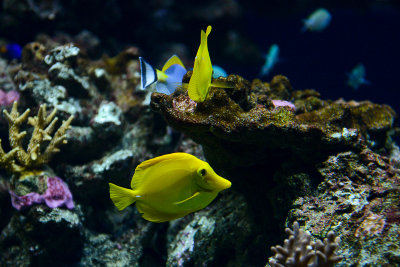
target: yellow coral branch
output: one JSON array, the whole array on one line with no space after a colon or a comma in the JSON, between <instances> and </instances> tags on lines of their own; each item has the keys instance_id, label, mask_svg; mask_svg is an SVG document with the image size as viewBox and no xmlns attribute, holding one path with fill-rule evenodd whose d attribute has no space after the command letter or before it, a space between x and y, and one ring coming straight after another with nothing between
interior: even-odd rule
<instances>
[{"instance_id":1,"label":"yellow coral branch","mask_svg":"<svg viewBox=\"0 0 400 267\"><path fill-rule=\"evenodd\" d=\"M2 142L0 138L0 166L10 172L18 172L22 170L22 167L16 164L14 158L17 152L18 152L18 148L14 148L10 151L7 153L5 153L2 147L1 142Z\"/></svg>"},{"instance_id":2,"label":"yellow coral branch","mask_svg":"<svg viewBox=\"0 0 400 267\"><path fill-rule=\"evenodd\" d=\"M49 162L52 156L59 151L58 145L59 146L66 143L66 138L65 134L74 116L70 116L66 121L65 120L55 133L53 139L51 135L55 130L58 119L59 118L55 117L57 110L55 109L47 116L46 105L40 105L37 116L31 117L28 118L30 111L28 108L21 116L17 109L18 103L14 102L10 113L5 110L3 111L9 126L9 139L12 150L6 154L1 146L1 139L0 142L0 166L11 172L21 172L26 169L33 169ZM19 126L26 121L28 119L28 123L34 127L33 132L26 151L23 149L22 142L26 135L26 131L20 132ZM44 151L42 146L47 140L49 143ZM15 163L15 159L18 161L19 165Z\"/></svg>"}]
</instances>

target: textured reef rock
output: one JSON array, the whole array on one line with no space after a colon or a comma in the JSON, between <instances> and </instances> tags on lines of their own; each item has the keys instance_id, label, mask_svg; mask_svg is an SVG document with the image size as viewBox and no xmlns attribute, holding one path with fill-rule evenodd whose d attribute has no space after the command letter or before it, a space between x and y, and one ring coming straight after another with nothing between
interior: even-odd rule
<instances>
[{"instance_id":1,"label":"textured reef rock","mask_svg":"<svg viewBox=\"0 0 400 267\"><path fill-rule=\"evenodd\" d=\"M154 94L152 100L153 108L161 112L170 125L188 135L203 146L206 156L214 165L223 167L255 165L259 162L265 162L271 158L284 157L301 157L305 162L316 161L336 151L357 147L365 136L365 141L374 142L376 146L382 146L393 123L395 112L388 106L375 104L368 102L323 101L317 98L315 91L293 91L288 80L282 76L276 76L269 84L256 80L251 84L240 77L231 75L226 80L235 84L235 89L224 89L212 88L209 99L202 103L193 102L187 95L169 96L162 94ZM291 106L283 106L275 107L272 100L291 100L297 108L296 114Z\"/></svg>"},{"instance_id":2,"label":"textured reef rock","mask_svg":"<svg viewBox=\"0 0 400 267\"><path fill-rule=\"evenodd\" d=\"M396 194L398 186L398 172L389 161L386 167L377 173L373 172L371 163L364 163L359 167L349 162L350 166L332 170L329 178L321 169L321 164L341 153L348 154L361 158L367 153L368 157L377 158L383 157L370 150L390 152L390 135L393 129L396 114L389 106L376 104L366 101L360 102L339 100L333 101L320 99L320 95L315 90L294 91L285 76L275 76L270 83L263 83L259 80L255 80L251 83L238 76L231 75L220 80L231 82L235 85L233 89L211 88L209 98L200 104L191 100L184 91L178 91L170 96L154 93L152 97L152 108L160 112L169 124L202 145L206 158L217 171L232 181L232 189L243 195L253 217L258 223L254 225L252 234L248 238L254 243L260 235L268 247L280 242L276 233L283 230L278 225L283 225L289 211L296 207L304 212L300 215L288 217L292 222L296 220L306 224L306 230L312 230L313 235L324 237L329 230L333 230L341 239L343 244L338 250L338 255L344 253L344 265L363 261L361 255L364 251L358 246L352 246L342 234L344 222L348 221L347 216L337 220L338 228L332 227L332 217L343 206L339 196L326 203L333 190L320 191L324 183L335 183L331 176L336 175L338 179L343 179L352 173L364 172L365 178L359 181L356 191L363 192L364 197L354 199L360 206L363 198L365 206L370 205L369 193L363 187L370 188L372 183L379 184L375 190ZM363 229L358 230L356 237L375 230L363 228L377 228L376 232L382 231L383 225L389 221L393 225L389 233L391 237L395 236L398 223L395 219L398 212L395 205L399 203L399 198L391 197L392 201L384 215L374 210L367 214L362 213L356 223ZM376 242L388 247L396 245L377 235L372 235L373 242L369 244L363 240L359 241L366 251ZM397 262L396 254L383 247L375 254L378 258L380 252L387 251L387 260L382 259L372 262L364 261L371 264ZM381 184L387 175L393 178L385 185ZM307 208L311 201L320 206ZM322 225L322 214L326 215L326 224ZM332 159L332 165L327 168L333 168L338 162ZM321 226L317 229L309 229L308 225ZM316 210L321 209L321 214L316 219ZM256 251L252 257L261 257ZM183 78L189 80L190 72ZM351 190L346 196L353 195ZM328 202L331 206L328 213ZM353 237L356 229L352 233Z\"/></svg>"},{"instance_id":3,"label":"textured reef rock","mask_svg":"<svg viewBox=\"0 0 400 267\"><path fill-rule=\"evenodd\" d=\"M181 219L177 220L170 224L167 234L167 238L169 241L167 266L212 266L217 263L223 266L241 266L249 264L249 257L254 249L257 249L257 243L249 244L245 241L253 235L253 229L254 222L251 221L245 199L241 196L237 194L223 194L223 196L211 206L199 212ZM240 221L236 220L241 217Z\"/></svg>"},{"instance_id":4,"label":"textured reef rock","mask_svg":"<svg viewBox=\"0 0 400 267\"><path fill-rule=\"evenodd\" d=\"M285 223L288 228L295 221L312 234L310 242L327 238L334 241L327 233L332 230L341 240L336 253L344 258L338 265L357 264L394 264L398 262L396 239L399 222L399 151L390 141L395 115L390 107L369 102L323 100L315 90L294 91L286 77L277 76L268 84L256 79L250 83L236 74L226 78L235 88L211 88L209 98L202 103L192 102L182 87L170 96L154 93L151 100L152 111L146 103L145 92L139 90L139 49L131 46L113 57L104 56L96 61L87 57L94 37L82 38L82 43L70 43L68 36L53 38L41 36L24 47L20 64L0 60L0 81L6 117L0 116L1 164L10 172L0 171L0 265L21 266L37 265L100 266L264 266L272 254L269 247L282 243ZM207 159L218 174L232 180L232 188L224 192L205 209L169 223L155 224L143 220L134 206L120 212L111 203L108 193L108 182L128 187L135 168L139 163L155 156L176 151L183 151ZM10 111L9 92L19 93L18 107L20 111L31 109L37 116L30 117ZM49 146L54 149L47 159L27 164L16 156L19 151L34 161L42 158ZM55 146L49 138L51 127L63 129ZM13 138L10 139L9 119L21 122L18 129L11 124ZM55 114L45 112L44 103L50 110L57 109L59 120L53 123ZM7 163L17 164L25 169L12 168ZM72 115L75 119L63 125ZM183 79L188 82L191 71Z\"/></svg>"},{"instance_id":5,"label":"textured reef rock","mask_svg":"<svg viewBox=\"0 0 400 267\"><path fill-rule=\"evenodd\" d=\"M304 196L295 200L293 209L289 213L288 219L292 221L296 220L304 224L305 229L312 232L314 236L321 237L325 236L328 231L334 230L342 241L337 253L343 256L342 266L360 265L365 266L380 266L396 264L400 264L400 249L398 239L400 235L400 170L394 167L392 159L374 153L368 148L357 154L350 151L331 156L325 161L318 165L318 170L324 180L319 184L316 196Z\"/></svg>"}]
</instances>

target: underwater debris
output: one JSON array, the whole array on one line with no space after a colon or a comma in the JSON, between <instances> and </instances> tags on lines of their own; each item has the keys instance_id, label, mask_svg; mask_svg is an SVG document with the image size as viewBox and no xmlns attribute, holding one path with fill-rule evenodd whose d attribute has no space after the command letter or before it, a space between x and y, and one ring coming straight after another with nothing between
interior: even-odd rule
<instances>
[{"instance_id":1,"label":"underwater debris","mask_svg":"<svg viewBox=\"0 0 400 267\"><path fill-rule=\"evenodd\" d=\"M65 205L69 209L73 209L74 205L72 195L69 189L67 184L58 177L47 177L47 188L44 194L40 194L35 192L28 193L27 195L21 196L16 195L14 192L10 191L11 199L12 206L18 210L19 210L23 207L32 206L30 205L44 203L49 207L54 208L60 207Z\"/></svg>"},{"instance_id":2,"label":"underwater debris","mask_svg":"<svg viewBox=\"0 0 400 267\"><path fill-rule=\"evenodd\" d=\"M21 116L17 109L19 102L14 102L11 112L4 110L4 114L9 125L9 139L12 150L6 154L0 145L0 166L8 171L12 173L20 173L24 171L36 169L49 162L49 161L54 154L60 151L58 147L62 144L66 144L66 138L65 134L74 116L70 116L66 121L65 120L52 137L51 136L55 129L58 118L55 116L58 109L54 109L48 116L47 113L45 104L40 106L38 112L37 116L28 118L30 109L27 109ZM26 131L20 132L20 126L27 120L30 125L34 127L32 135L26 150L23 147L23 140L27 133ZM48 142L46 149L42 146L47 142Z\"/></svg>"},{"instance_id":3,"label":"underwater debris","mask_svg":"<svg viewBox=\"0 0 400 267\"><path fill-rule=\"evenodd\" d=\"M321 240L311 241L311 234L307 231L301 230L297 221L293 223L293 229L287 228L284 230L289 237L285 239L283 247L278 245L271 247L271 250L275 255L270 259L269 264L273 267L283 267L287 266L300 267L306 266L319 267L329 267L340 261L343 257L335 255L335 251L339 245L340 239L331 231L327 233L327 238L325 238L323 242Z\"/></svg>"}]
</instances>

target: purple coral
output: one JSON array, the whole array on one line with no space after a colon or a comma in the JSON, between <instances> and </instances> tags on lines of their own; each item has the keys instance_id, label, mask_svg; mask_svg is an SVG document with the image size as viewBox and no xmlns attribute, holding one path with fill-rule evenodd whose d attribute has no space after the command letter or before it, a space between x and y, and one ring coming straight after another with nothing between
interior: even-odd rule
<instances>
[{"instance_id":1,"label":"purple coral","mask_svg":"<svg viewBox=\"0 0 400 267\"><path fill-rule=\"evenodd\" d=\"M52 178L48 178L47 185L48 187L46 191L43 195L44 201L49 208L54 208L59 207L65 204L65 206L69 209L73 209L74 205L73 202L72 195L66 183L65 183L58 177L50 177Z\"/></svg>"},{"instance_id":2,"label":"purple coral","mask_svg":"<svg viewBox=\"0 0 400 267\"><path fill-rule=\"evenodd\" d=\"M32 205L36 203L38 204L44 202L48 207L53 208L59 207L65 205L69 209L73 209L74 207L72 195L67 185L58 177L49 177L47 181L47 189L43 195L33 192L23 196L17 196L14 192L10 191L12 206L18 210L24 207Z\"/></svg>"},{"instance_id":3,"label":"purple coral","mask_svg":"<svg viewBox=\"0 0 400 267\"><path fill-rule=\"evenodd\" d=\"M20 97L20 95L17 91L13 90L6 92L1 89L0 90L0 105L3 106L10 106L14 101L18 101Z\"/></svg>"},{"instance_id":4,"label":"purple coral","mask_svg":"<svg viewBox=\"0 0 400 267\"><path fill-rule=\"evenodd\" d=\"M272 100L272 102L275 108L282 107L288 107L289 109L290 110L294 112L295 110L296 112L296 108L294 104L288 101L282 100Z\"/></svg>"},{"instance_id":5,"label":"purple coral","mask_svg":"<svg viewBox=\"0 0 400 267\"><path fill-rule=\"evenodd\" d=\"M14 193L13 191L9 191L11 198L11 200L12 206L18 210L19 210L23 207L29 206L34 204L35 203L41 203L42 201L42 196L39 194L34 192L30 193L27 194L23 196L19 196Z\"/></svg>"}]
</instances>

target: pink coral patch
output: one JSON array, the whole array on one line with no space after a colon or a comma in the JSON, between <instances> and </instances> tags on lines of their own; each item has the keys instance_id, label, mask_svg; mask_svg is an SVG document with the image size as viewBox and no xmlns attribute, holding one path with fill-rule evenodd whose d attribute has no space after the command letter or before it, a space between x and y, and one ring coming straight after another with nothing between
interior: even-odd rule
<instances>
[{"instance_id":1,"label":"pink coral patch","mask_svg":"<svg viewBox=\"0 0 400 267\"><path fill-rule=\"evenodd\" d=\"M60 178L56 177L49 177L47 181L47 189L43 195L34 192L21 196L16 195L13 191L9 191L11 198L12 206L18 210L24 207L30 206L34 204L39 204L44 202L48 207L53 208L59 207L65 205L69 209L73 209L74 205L72 195L67 185Z\"/></svg>"},{"instance_id":2,"label":"pink coral patch","mask_svg":"<svg viewBox=\"0 0 400 267\"><path fill-rule=\"evenodd\" d=\"M69 209L72 209L74 206L72 198L72 195L68 187L60 178L56 177L51 177L53 178L48 178L47 185L48 185L48 189L46 191L43 195L44 200L47 205L51 208L55 208L64 205Z\"/></svg>"},{"instance_id":3,"label":"pink coral patch","mask_svg":"<svg viewBox=\"0 0 400 267\"><path fill-rule=\"evenodd\" d=\"M282 107L287 107L290 109L288 110L296 111L296 108L294 104L288 101L282 100L272 100L272 102L275 107L275 108Z\"/></svg>"},{"instance_id":4,"label":"pink coral patch","mask_svg":"<svg viewBox=\"0 0 400 267\"><path fill-rule=\"evenodd\" d=\"M18 210L19 210L23 207L30 206L36 203L41 203L42 201L42 197L40 194L33 192L23 196L17 196L14 192L10 191L9 191L11 198L11 200L12 206Z\"/></svg>"},{"instance_id":5,"label":"pink coral patch","mask_svg":"<svg viewBox=\"0 0 400 267\"><path fill-rule=\"evenodd\" d=\"M20 95L17 91L13 90L8 92L6 92L1 89L0 90L0 105L5 106L10 106L14 101L18 101L20 97Z\"/></svg>"}]
</instances>

